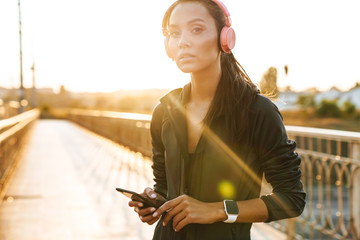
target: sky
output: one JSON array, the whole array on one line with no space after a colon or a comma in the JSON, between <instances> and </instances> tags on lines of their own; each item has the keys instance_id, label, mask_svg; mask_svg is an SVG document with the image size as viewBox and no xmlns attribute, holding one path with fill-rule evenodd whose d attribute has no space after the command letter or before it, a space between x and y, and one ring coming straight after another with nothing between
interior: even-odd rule
<instances>
[{"instance_id":1,"label":"sky","mask_svg":"<svg viewBox=\"0 0 360 240\"><path fill-rule=\"evenodd\" d=\"M161 26L163 14L173 1L169 0L134 0L128 1L111 0L21 0L23 62L23 81L25 87L32 87L32 77L31 65L35 62L36 87L50 87L58 90L61 84L71 91L109 92L124 89L153 88L163 88L170 89L180 87L189 82L189 75L182 73L170 59L166 56ZM269 67L276 67L278 71L278 86L282 88L289 85L294 90L299 91L314 87L320 90L327 90L334 86L346 91L360 81L360 0L305 0L301 1L283 0L223 0L230 12L237 40L233 53L255 83L259 83L262 76ZM16 0L0 0L0 87L20 87L18 6ZM284 65L288 66L288 76L284 72Z\"/></svg>"}]
</instances>

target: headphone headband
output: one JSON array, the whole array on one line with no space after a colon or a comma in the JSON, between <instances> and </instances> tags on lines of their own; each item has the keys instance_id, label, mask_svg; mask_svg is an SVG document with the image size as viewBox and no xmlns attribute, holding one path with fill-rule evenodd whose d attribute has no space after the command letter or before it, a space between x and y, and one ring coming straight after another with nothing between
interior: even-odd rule
<instances>
[{"instance_id":1,"label":"headphone headband","mask_svg":"<svg viewBox=\"0 0 360 240\"><path fill-rule=\"evenodd\" d=\"M226 26L229 27L231 26L232 22L230 16L230 14L226 6L221 1L217 0L211 0L214 2L222 9L226 17Z\"/></svg>"}]
</instances>

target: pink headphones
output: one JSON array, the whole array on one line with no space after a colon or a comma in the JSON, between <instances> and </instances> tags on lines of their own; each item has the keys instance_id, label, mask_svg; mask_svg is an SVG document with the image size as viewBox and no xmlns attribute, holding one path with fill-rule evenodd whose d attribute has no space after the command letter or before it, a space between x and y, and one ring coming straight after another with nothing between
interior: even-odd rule
<instances>
[{"instance_id":1,"label":"pink headphones","mask_svg":"<svg viewBox=\"0 0 360 240\"><path fill-rule=\"evenodd\" d=\"M226 17L226 26L223 27L221 31L220 38L220 42L222 50L226 53L231 53L231 51L234 47L235 46L236 38L235 32L233 28L231 28L231 21L230 14L228 10L224 4L221 1L217 0L213 0L214 2L218 4L223 11Z\"/></svg>"},{"instance_id":2,"label":"pink headphones","mask_svg":"<svg viewBox=\"0 0 360 240\"><path fill-rule=\"evenodd\" d=\"M222 9L225 15L226 19L226 26L223 27L220 34L220 43L222 51L226 53L231 53L231 50L235 47L236 37L234 29L231 26L231 21L230 14L227 8L226 7L221 1L217 0L211 0L214 2ZM168 34L166 29L163 29L163 33L165 36L165 49L167 54L169 58L174 58L172 55L168 45L169 38L169 34Z\"/></svg>"}]
</instances>

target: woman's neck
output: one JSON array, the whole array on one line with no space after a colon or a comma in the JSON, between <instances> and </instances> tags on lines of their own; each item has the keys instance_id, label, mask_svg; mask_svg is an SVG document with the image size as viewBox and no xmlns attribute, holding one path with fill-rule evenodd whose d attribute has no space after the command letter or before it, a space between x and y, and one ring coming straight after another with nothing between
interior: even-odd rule
<instances>
[{"instance_id":1,"label":"woman's neck","mask_svg":"<svg viewBox=\"0 0 360 240\"><path fill-rule=\"evenodd\" d=\"M220 66L216 66L201 72L193 73L191 75L191 101L211 101L215 95L216 89L220 80L221 76L221 68Z\"/></svg>"}]
</instances>

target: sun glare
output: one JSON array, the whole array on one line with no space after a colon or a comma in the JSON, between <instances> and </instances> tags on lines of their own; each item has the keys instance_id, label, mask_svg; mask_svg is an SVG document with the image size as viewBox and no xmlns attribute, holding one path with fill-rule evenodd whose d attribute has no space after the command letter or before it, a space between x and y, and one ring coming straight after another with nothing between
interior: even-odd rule
<instances>
[{"instance_id":1,"label":"sun glare","mask_svg":"<svg viewBox=\"0 0 360 240\"><path fill-rule=\"evenodd\" d=\"M189 80L189 76L180 72L172 61L168 59L164 50L161 23L163 15L169 5L169 1L161 0L155 5L150 1L141 0L124 2L114 1L51 1L31 0L22 2L22 29L24 86L32 87L33 74L31 67L35 61L36 85L40 87L51 87L56 89L63 84L68 90L81 91L103 91L108 92L121 89L162 88L179 88ZM360 5L357 1L342 2L340 6L338 1L304 1L297 3L283 0L275 2L234 1L224 0L230 11L237 36L237 43L233 52L254 82L258 83L263 73L272 65L278 69L278 83L280 87L291 86L295 91L312 87L327 89L334 85L344 90L354 85L360 78L357 59L360 54L360 34L357 30L360 15L356 12ZM17 2L0 1L0 30L3 34L0 44L0 86L9 87L19 87L19 46ZM290 69L286 76L282 70L286 64ZM132 11L123 11L123 9L136 9L136 14Z\"/></svg>"}]
</instances>

